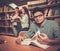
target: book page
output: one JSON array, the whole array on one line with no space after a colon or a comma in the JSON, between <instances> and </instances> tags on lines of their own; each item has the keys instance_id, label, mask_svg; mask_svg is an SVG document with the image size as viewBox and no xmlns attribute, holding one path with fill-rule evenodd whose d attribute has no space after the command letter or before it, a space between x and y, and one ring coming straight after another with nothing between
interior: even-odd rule
<instances>
[{"instance_id":1,"label":"book page","mask_svg":"<svg viewBox=\"0 0 60 51\"><path fill-rule=\"evenodd\" d=\"M26 39L21 42L22 45L28 45L33 41L29 38Z\"/></svg>"},{"instance_id":2,"label":"book page","mask_svg":"<svg viewBox=\"0 0 60 51\"><path fill-rule=\"evenodd\" d=\"M36 36L41 34L39 30L38 30L32 38L32 39Z\"/></svg>"},{"instance_id":3,"label":"book page","mask_svg":"<svg viewBox=\"0 0 60 51\"><path fill-rule=\"evenodd\" d=\"M29 38L26 39L21 42L22 45L31 45L32 42L32 45L45 49L51 46L44 44L42 44L35 39L33 41L33 38L39 34L41 34L40 31L37 31L36 33L31 39Z\"/></svg>"},{"instance_id":4,"label":"book page","mask_svg":"<svg viewBox=\"0 0 60 51\"><path fill-rule=\"evenodd\" d=\"M28 37L27 39L26 39L20 43L23 45L30 45L36 46L40 48L46 49L51 46L48 45L39 43L38 41L29 39ZM31 44L31 43L32 43L33 44Z\"/></svg>"},{"instance_id":5,"label":"book page","mask_svg":"<svg viewBox=\"0 0 60 51\"><path fill-rule=\"evenodd\" d=\"M33 45L41 48L46 49L51 46L48 45L39 43L38 41L33 41L30 43L33 43Z\"/></svg>"},{"instance_id":6,"label":"book page","mask_svg":"<svg viewBox=\"0 0 60 51\"><path fill-rule=\"evenodd\" d=\"M31 42L33 38L34 40L34 37L38 35L39 33L40 35L40 33L39 29L31 39L29 38L26 39L21 42L22 45L29 45ZM35 38L35 40L36 40L36 39Z\"/></svg>"}]
</instances>

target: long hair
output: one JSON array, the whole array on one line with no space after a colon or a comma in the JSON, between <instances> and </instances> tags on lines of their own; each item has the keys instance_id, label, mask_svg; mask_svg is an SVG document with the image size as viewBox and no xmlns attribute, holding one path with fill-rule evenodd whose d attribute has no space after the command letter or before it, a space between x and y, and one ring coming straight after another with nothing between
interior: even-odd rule
<instances>
[{"instance_id":1,"label":"long hair","mask_svg":"<svg viewBox=\"0 0 60 51\"><path fill-rule=\"evenodd\" d=\"M29 12L27 8L28 7L23 6L25 7L21 7L25 10L24 11L28 16L29 18Z\"/></svg>"},{"instance_id":2,"label":"long hair","mask_svg":"<svg viewBox=\"0 0 60 51\"><path fill-rule=\"evenodd\" d=\"M18 14L19 12L18 16L21 16L22 12L23 11L19 10L19 7L14 8L17 9L18 9ZM14 13L15 15L15 12Z\"/></svg>"},{"instance_id":3,"label":"long hair","mask_svg":"<svg viewBox=\"0 0 60 51\"><path fill-rule=\"evenodd\" d=\"M30 17L29 12L27 8L28 7L23 6L25 7L21 7L25 10L24 11L28 16L29 22L28 20L29 26L30 28Z\"/></svg>"}]
</instances>

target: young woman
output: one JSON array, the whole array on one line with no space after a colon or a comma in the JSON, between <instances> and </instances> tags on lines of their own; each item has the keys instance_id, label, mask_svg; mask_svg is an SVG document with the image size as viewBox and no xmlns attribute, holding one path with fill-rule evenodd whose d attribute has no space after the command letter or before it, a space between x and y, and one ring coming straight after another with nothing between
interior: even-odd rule
<instances>
[{"instance_id":1,"label":"young woman","mask_svg":"<svg viewBox=\"0 0 60 51\"><path fill-rule=\"evenodd\" d=\"M19 11L19 8L17 6L15 9L15 12L11 18L11 20L13 28L15 35L16 37L21 30L21 25L20 18L20 14L23 12Z\"/></svg>"},{"instance_id":2,"label":"young woman","mask_svg":"<svg viewBox=\"0 0 60 51\"><path fill-rule=\"evenodd\" d=\"M24 5L24 8L23 6L21 11L22 11L20 22L21 20L21 25L22 27L21 31L28 31L29 27L29 14L28 10Z\"/></svg>"}]
</instances>

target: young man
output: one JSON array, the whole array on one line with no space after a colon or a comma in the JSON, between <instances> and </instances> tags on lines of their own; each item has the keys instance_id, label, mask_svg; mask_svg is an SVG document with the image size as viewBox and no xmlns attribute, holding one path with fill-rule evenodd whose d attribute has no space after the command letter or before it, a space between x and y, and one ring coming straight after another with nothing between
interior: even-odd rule
<instances>
[{"instance_id":1,"label":"young man","mask_svg":"<svg viewBox=\"0 0 60 51\"><path fill-rule=\"evenodd\" d=\"M49 44L59 44L60 42L60 33L59 28L56 22L55 22L51 20L46 20L44 14L44 10L37 7L38 8L34 8L33 13L34 18L33 16L34 20L34 21L30 26L29 30L26 35L27 36L22 37L24 36L20 36L17 38L17 42L18 42L25 39L26 38L32 38L37 31L39 30L41 34L42 35L37 35L37 40L42 43Z\"/></svg>"}]
</instances>

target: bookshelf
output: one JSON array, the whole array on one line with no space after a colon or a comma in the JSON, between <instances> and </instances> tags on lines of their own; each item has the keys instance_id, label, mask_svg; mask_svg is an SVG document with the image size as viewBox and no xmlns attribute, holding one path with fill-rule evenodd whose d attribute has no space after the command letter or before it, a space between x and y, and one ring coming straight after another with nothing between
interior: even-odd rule
<instances>
[{"instance_id":1,"label":"bookshelf","mask_svg":"<svg viewBox=\"0 0 60 51\"><path fill-rule=\"evenodd\" d=\"M13 35L14 36L13 28L12 28L10 20L4 19L0 19L0 35Z\"/></svg>"},{"instance_id":2,"label":"bookshelf","mask_svg":"<svg viewBox=\"0 0 60 51\"><path fill-rule=\"evenodd\" d=\"M53 18L52 19L56 18L60 18L60 15L56 15L54 16L46 16L47 19Z\"/></svg>"},{"instance_id":3,"label":"bookshelf","mask_svg":"<svg viewBox=\"0 0 60 51\"><path fill-rule=\"evenodd\" d=\"M60 7L60 3L55 3L48 5L48 4L35 6L33 7L28 7L28 9L32 11L35 7L39 7L44 9L48 8L47 9L51 8L55 8ZM60 16L60 15L56 15L54 16L45 16L48 18L52 17L50 18L57 18L55 17L59 18Z\"/></svg>"},{"instance_id":4,"label":"bookshelf","mask_svg":"<svg viewBox=\"0 0 60 51\"><path fill-rule=\"evenodd\" d=\"M56 20L56 19L58 20L57 22L59 22L59 25L60 25L60 21L59 20L60 20L60 2L57 2L57 3L51 3L51 4L49 4L48 3L43 5L34 6L34 7L28 7L29 9L32 12L33 9L36 7L39 7L42 8L46 10L47 9L47 13L46 14L48 14L49 10L51 9L51 13L52 15L45 15L46 16L46 19L49 19L49 20ZM57 13L55 13L57 11ZM54 10L54 13L53 10ZM48 10L49 9L49 10ZM59 10L58 9L59 9ZM58 11L57 10L58 10ZM59 19L59 20L58 19Z\"/></svg>"},{"instance_id":5,"label":"bookshelf","mask_svg":"<svg viewBox=\"0 0 60 51\"><path fill-rule=\"evenodd\" d=\"M13 30L12 26L10 26L11 24L10 20L9 18L8 20L6 15L11 13L15 11L14 10L6 6L5 6L1 8L0 9L0 34L7 35L13 35L12 29ZM29 10L33 10L33 8L38 7L45 9L55 8L60 7L60 2L57 3L47 4L35 6L33 7L28 7ZM46 16L46 19L52 19L53 20L58 18L59 20L60 18L60 14L58 15ZM2 15L3 15L3 16L2 17ZM60 23L59 22L59 24L60 24Z\"/></svg>"},{"instance_id":6,"label":"bookshelf","mask_svg":"<svg viewBox=\"0 0 60 51\"><path fill-rule=\"evenodd\" d=\"M44 8L48 8L60 6L60 3L56 3L52 4L48 5L49 4L41 5L40 7L40 5L32 7L29 7L29 10L34 9L36 7Z\"/></svg>"},{"instance_id":7,"label":"bookshelf","mask_svg":"<svg viewBox=\"0 0 60 51\"><path fill-rule=\"evenodd\" d=\"M12 20L8 19L7 14L14 12L14 10L8 10L8 6L6 10L6 7L2 7L4 8L0 8L1 9L0 16L0 35L5 35L14 36L14 35L13 29L11 25L11 21ZM4 9L4 10L3 11L3 9Z\"/></svg>"}]
</instances>

